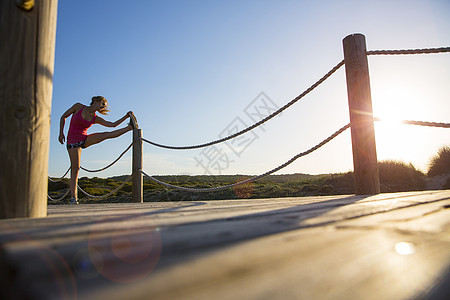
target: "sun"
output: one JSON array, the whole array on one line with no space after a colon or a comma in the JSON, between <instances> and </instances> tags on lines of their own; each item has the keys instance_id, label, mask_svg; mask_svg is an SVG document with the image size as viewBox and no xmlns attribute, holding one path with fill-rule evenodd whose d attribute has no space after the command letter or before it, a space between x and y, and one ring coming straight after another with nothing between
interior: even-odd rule
<instances>
[{"instance_id":1,"label":"sun","mask_svg":"<svg viewBox=\"0 0 450 300\"><path fill-rule=\"evenodd\" d=\"M378 117L383 121L393 123L399 125L404 120L423 120L424 117L428 115L426 103L414 91L414 89L400 88L387 88L374 92L372 97L374 117Z\"/></svg>"},{"instance_id":2,"label":"sun","mask_svg":"<svg viewBox=\"0 0 450 300\"><path fill-rule=\"evenodd\" d=\"M450 56L446 55L399 56L371 58L370 77L371 93L374 116L384 120L375 123L375 136L378 160L399 160L406 163L411 163L417 168L424 172L428 170L430 160L442 146L450 145L450 130L446 128L427 127L414 125L402 124L401 121L405 120L449 123L450 109L449 101L450 93L450 87L449 83L450 74L449 70Z\"/></svg>"},{"instance_id":3,"label":"sun","mask_svg":"<svg viewBox=\"0 0 450 300\"><path fill-rule=\"evenodd\" d=\"M417 167L422 169L426 168L423 162L429 154L429 148L420 140L431 134L428 128L404 124L401 121L408 120L412 120L417 121L428 120L429 114L429 109L419 95L415 93L413 88L406 89L396 88L387 88L373 93L372 100L374 117L380 119L375 124L375 129L378 160L399 160L408 163L412 162Z\"/></svg>"}]
</instances>

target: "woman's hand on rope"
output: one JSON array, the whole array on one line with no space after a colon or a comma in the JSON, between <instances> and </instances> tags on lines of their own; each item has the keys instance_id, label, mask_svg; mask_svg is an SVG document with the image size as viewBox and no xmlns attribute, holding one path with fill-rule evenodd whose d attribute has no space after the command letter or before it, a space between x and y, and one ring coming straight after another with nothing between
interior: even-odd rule
<instances>
[{"instance_id":1,"label":"woman's hand on rope","mask_svg":"<svg viewBox=\"0 0 450 300\"><path fill-rule=\"evenodd\" d=\"M60 133L59 138L58 139L61 144L64 144L65 140L65 137L63 133Z\"/></svg>"},{"instance_id":2,"label":"woman's hand on rope","mask_svg":"<svg viewBox=\"0 0 450 300\"><path fill-rule=\"evenodd\" d=\"M130 115L133 115L133 113L132 111L128 111L123 117L118 120L114 122L108 122L103 120L103 123L99 122L101 124L108 127L115 127L119 125L124 122L124 121L130 117ZM100 121L101 118L99 117L97 117L96 120Z\"/></svg>"}]
</instances>

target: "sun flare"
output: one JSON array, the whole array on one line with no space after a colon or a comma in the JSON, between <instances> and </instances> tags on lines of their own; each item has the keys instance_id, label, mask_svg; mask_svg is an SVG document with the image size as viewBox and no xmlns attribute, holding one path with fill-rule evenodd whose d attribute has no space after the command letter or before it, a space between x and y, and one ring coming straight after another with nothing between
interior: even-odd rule
<instances>
[{"instance_id":1,"label":"sun flare","mask_svg":"<svg viewBox=\"0 0 450 300\"><path fill-rule=\"evenodd\" d=\"M427 128L411 125L403 124L402 121L409 120L419 121L428 120L430 117L429 109L422 96L411 87L410 89L394 88L386 89L374 92L373 103L373 109L374 117L380 120L375 123L375 129L378 160L399 160L407 163L411 162L417 167L425 171L427 167L426 162L429 155L429 150L424 140L434 133ZM422 157L422 162L417 161L417 157Z\"/></svg>"},{"instance_id":2,"label":"sun flare","mask_svg":"<svg viewBox=\"0 0 450 300\"><path fill-rule=\"evenodd\" d=\"M423 119L427 112L426 104L423 100L419 99L419 95L415 94L413 89L385 89L375 94L374 92L373 108L374 116L379 118L383 121L399 124L404 120L416 120Z\"/></svg>"}]
</instances>

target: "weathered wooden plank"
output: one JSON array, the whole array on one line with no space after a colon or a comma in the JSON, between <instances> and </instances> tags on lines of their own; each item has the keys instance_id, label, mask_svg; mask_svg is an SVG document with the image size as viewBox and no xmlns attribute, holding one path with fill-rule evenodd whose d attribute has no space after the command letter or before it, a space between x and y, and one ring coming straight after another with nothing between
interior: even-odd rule
<instances>
[{"instance_id":1,"label":"weathered wooden plank","mask_svg":"<svg viewBox=\"0 0 450 300\"><path fill-rule=\"evenodd\" d=\"M439 276L448 276L446 272L450 262L450 245L448 199L437 202L426 203L379 213L317 227L295 230L248 241L231 247L224 251L213 253L186 263L168 268L133 286L127 293L128 297L142 299L151 294L152 299L174 298L195 299L208 299L212 298L227 299L258 299L262 298L303 299L407 299L425 292L439 282ZM401 223L397 216L407 209L406 219L415 225L409 225L409 230L387 230L386 223ZM429 222L435 223L434 213L447 215L437 218L447 225L440 226L439 234L425 234ZM413 248L412 253L405 255L395 248L405 242ZM368 218L379 218L378 222L370 227L360 226ZM113 293L107 295L118 299L125 294L113 289ZM425 223L420 216L431 218ZM94 294L92 298L106 295Z\"/></svg>"},{"instance_id":2,"label":"weathered wooden plank","mask_svg":"<svg viewBox=\"0 0 450 300\"><path fill-rule=\"evenodd\" d=\"M18 291L47 298L77 295L80 299L105 298L117 299L162 298L204 299L213 297L222 299L237 298L309 298L322 299L355 297L392 299L407 298L430 286L436 285L435 279L449 263L449 217L450 191L435 192L384 194L369 197L350 196L224 201L207 201L200 203L154 203L113 205L57 206L49 208L49 217L45 219L0 220L0 259L5 267L16 269L11 292ZM407 242L415 247L414 255L400 256L394 249L401 242ZM408 266L408 277L401 276ZM411 265L418 267L410 272ZM73 217L67 211L73 211Z\"/></svg>"},{"instance_id":3,"label":"weathered wooden plank","mask_svg":"<svg viewBox=\"0 0 450 300\"><path fill-rule=\"evenodd\" d=\"M449 244L435 239L422 238L382 231L352 230L340 230L311 228L300 231L296 231L267 237L229 248L225 252L215 253L168 269L154 275L124 291L114 289L106 293L94 293L92 299L104 296L120 299L125 296L135 299L144 299L146 295L151 295L152 299L259 299L263 298L278 299L408 299L428 288L445 269L445 262L449 262L448 248ZM395 245L404 241L425 245L412 256L404 257L395 252Z\"/></svg>"},{"instance_id":4,"label":"weathered wooden plank","mask_svg":"<svg viewBox=\"0 0 450 300\"><path fill-rule=\"evenodd\" d=\"M106 235L119 234L131 228L138 230L142 228L156 228L164 233L166 245L173 243L179 247L172 247L181 251L192 244L196 247L209 244L229 242L306 227L317 226L343 220L351 219L417 204L412 197L391 199L385 194L385 200L378 196L363 199L359 197L352 197L315 203L301 204L295 201L285 201L284 205L277 204L273 205L254 205L237 210L233 207L220 207L216 202L211 209L205 208L209 203L199 206L187 206L172 210L167 208L148 211L144 209L128 212L121 209L119 214L110 214L99 218L85 217L60 218L56 217L35 221L33 225L20 226L20 220L9 222L10 228L2 227L3 236L22 234L31 235L42 243L47 243L51 246L69 244L74 241L86 239L91 232L102 232ZM443 200L434 194L426 193L421 193L423 199L429 201ZM220 239L216 239L218 235L222 235Z\"/></svg>"},{"instance_id":5,"label":"weathered wooden plank","mask_svg":"<svg viewBox=\"0 0 450 300\"><path fill-rule=\"evenodd\" d=\"M108 212L108 215L78 217L55 217L34 221L12 220L8 223L9 227L2 226L3 237L10 235L30 235L42 241L48 241L52 245L67 243L70 239L85 239L90 232L98 230L109 234L130 228L158 227L160 231L170 228L171 237L181 230L180 236L189 240L191 234L197 234L202 231L196 227L206 227L210 235L214 236L214 227L225 232L228 227L234 232L234 227L245 227L235 232L243 238L270 233L320 225L347 219L352 219L363 216L414 205L419 201L413 201L413 197L389 199L382 200L376 195L371 201L361 199L362 197L332 200L316 203L303 204L293 201L285 201L284 205L277 204L273 205L264 204L260 205L255 204L244 208L221 207L216 202L212 208L202 208L211 204L181 206L170 209L165 208L161 209L117 210L121 213ZM428 202L442 200L441 196L431 193L421 193L421 197Z\"/></svg>"}]
</instances>

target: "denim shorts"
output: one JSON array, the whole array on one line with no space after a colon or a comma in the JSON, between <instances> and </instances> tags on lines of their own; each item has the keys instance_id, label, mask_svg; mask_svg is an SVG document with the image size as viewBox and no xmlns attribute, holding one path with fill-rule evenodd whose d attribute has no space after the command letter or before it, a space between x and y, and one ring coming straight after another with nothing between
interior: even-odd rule
<instances>
[{"instance_id":1,"label":"denim shorts","mask_svg":"<svg viewBox=\"0 0 450 300\"><path fill-rule=\"evenodd\" d=\"M79 148L83 148L83 149L87 147L85 145L86 141L87 140L84 140L82 141L70 144L67 144L67 149Z\"/></svg>"}]
</instances>

